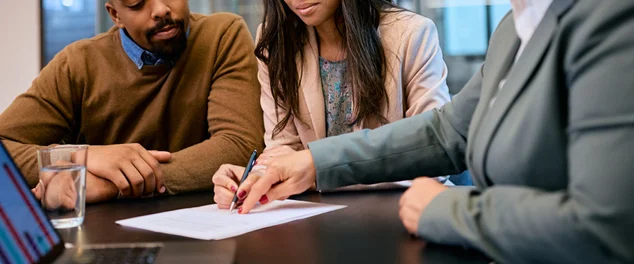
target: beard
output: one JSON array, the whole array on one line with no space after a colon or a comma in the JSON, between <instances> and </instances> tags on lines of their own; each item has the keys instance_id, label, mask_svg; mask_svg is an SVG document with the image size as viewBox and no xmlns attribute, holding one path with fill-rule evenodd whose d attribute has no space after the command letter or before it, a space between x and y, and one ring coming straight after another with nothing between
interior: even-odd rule
<instances>
[{"instance_id":1,"label":"beard","mask_svg":"<svg viewBox=\"0 0 634 264\"><path fill-rule=\"evenodd\" d=\"M161 58L171 61L175 61L184 51L187 45L187 39L184 20L174 20L170 18L166 18L157 22L156 26L146 32L146 38L150 46L150 51ZM177 35L170 39L157 41L153 40L152 37L166 27L171 27L175 27L179 29Z\"/></svg>"}]
</instances>

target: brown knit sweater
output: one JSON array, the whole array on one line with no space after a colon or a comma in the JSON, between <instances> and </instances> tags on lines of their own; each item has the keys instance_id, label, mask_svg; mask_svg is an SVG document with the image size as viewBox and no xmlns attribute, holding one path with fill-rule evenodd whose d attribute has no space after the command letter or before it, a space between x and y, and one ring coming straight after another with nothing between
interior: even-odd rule
<instances>
[{"instance_id":1,"label":"brown knit sweater","mask_svg":"<svg viewBox=\"0 0 634 264\"><path fill-rule=\"evenodd\" d=\"M144 66L140 71L123 50L118 30L114 28L93 38L73 43L60 52L41 72L27 92L19 96L0 116L0 137L23 172L29 184L34 187L38 180L36 149L52 144L78 144L105 145L127 143L139 143L149 150L165 150L173 153L172 162L160 165L166 177L166 186L170 193L212 189L212 175L224 163L245 165L253 149L263 149L263 133L262 114L259 102L260 90L257 78L257 67L252 38L243 19L233 14L219 13L207 16L192 14L187 48L173 66Z\"/></svg>"}]
</instances>

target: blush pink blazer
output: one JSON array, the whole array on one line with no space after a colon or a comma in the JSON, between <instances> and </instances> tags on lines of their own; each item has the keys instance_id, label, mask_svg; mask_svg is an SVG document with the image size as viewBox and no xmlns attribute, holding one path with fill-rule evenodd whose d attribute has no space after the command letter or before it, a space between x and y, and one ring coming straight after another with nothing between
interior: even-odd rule
<instances>
[{"instance_id":1,"label":"blush pink blazer","mask_svg":"<svg viewBox=\"0 0 634 264\"><path fill-rule=\"evenodd\" d=\"M380 21L379 34L384 48L387 61L386 89L390 108L385 110L383 115L390 123L443 105L450 100L446 81L447 71L439 44L437 30L432 21L418 14L405 11L397 13L384 13ZM299 102L300 116L292 116L287 125L275 138L271 137L275 126L287 113L280 108L277 116L270 85L267 65L259 60L258 78L261 85L261 104L265 129L264 139L267 148L280 145L286 145L296 150L306 149L308 143L326 137L326 124L325 107L320 74L318 48L315 30L312 26L309 30L309 40L304 49L304 55L302 64L298 63L301 80L299 90ZM362 122L354 126L355 131L367 128L373 129L380 125ZM257 31L256 44L261 35L261 24Z\"/></svg>"}]
</instances>

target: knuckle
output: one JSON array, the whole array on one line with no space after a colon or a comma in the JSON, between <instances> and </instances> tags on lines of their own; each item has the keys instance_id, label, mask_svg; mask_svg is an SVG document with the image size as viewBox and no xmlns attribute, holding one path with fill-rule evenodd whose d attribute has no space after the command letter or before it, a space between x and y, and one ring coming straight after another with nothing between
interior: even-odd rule
<instances>
[{"instance_id":1,"label":"knuckle","mask_svg":"<svg viewBox=\"0 0 634 264\"><path fill-rule=\"evenodd\" d=\"M115 164L113 164L113 167L117 167L117 168L121 166L126 160L126 158L124 158L128 155L125 153L121 153L121 155L116 156L113 160ZM118 165L115 165L116 164Z\"/></svg>"},{"instance_id":2,"label":"knuckle","mask_svg":"<svg viewBox=\"0 0 634 264\"><path fill-rule=\"evenodd\" d=\"M220 175L216 175L212 177L212 182L217 185L221 185L224 181L224 177Z\"/></svg>"},{"instance_id":3,"label":"knuckle","mask_svg":"<svg viewBox=\"0 0 634 264\"><path fill-rule=\"evenodd\" d=\"M120 189L123 194L126 194L130 193L130 186L126 184L127 185L122 186L122 188Z\"/></svg>"},{"instance_id":4,"label":"knuckle","mask_svg":"<svg viewBox=\"0 0 634 264\"><path fill-rule=\"evenodd\" d=\"M125 160L130 157L136 152L129 148L126 148L121 151L121 155L118 157L122 160Z\"/></svg>"},{"instance_id":5,"label":"knuckle","mask_svg":"<svg viewBox=\"0 0 634 264\"><path fill-rule=\"evenodd\" d=\"M151 178L155 176L154 173L154 172L151 168L147 168L143 170L142 174L147 178Z\"/></svg>"},{"instance_id":6,"label":"knuckle","mask_svg":"<svg viewBox=\"0 0 634 264\"><path fill-rule=\"evenodd\" d=\"M279 190L275 189L271 189L271 191L270 189L268 193L269 195L267 196L270 196L269 199L276 199L281 196L280 195Z\"/></svg>"},{"instance_id":7,"label":"knuckle","mask_svg":"<svg viewBox=\"0 0 634 264\"><path fill-rule=\"evenodd\" d=\"M148 165L154 169L157 169L158 168L160 164L159 163L156 159L152 158L148 164Z\"/></svg>"},{"instance_id":8,"label":"knuckle","mask_svg":"<svg viewBox=\"0 0 634 264\"><path fill-rule=\"evenodd\" d=\"M139 178L136 178L131 180L131 183L136 187L142 186L142 185L144 182L144 180Z\"/></svg>"}]
</instances>

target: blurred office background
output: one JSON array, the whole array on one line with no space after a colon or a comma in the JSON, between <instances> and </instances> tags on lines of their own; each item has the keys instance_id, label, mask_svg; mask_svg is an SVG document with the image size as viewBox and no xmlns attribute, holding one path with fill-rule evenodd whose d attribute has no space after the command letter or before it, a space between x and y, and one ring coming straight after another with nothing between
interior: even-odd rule
<instances>
[{"instance_id":1,"label":"blurred office background","mask_svg":"<svg viewBox=\"0 0 634 264\"><path fill-rule=\"evenodd\" d=\"M8 15L3 17L1 22L6 26L1 30L7 30L5 36L17 36L2 45L8 47L1 55L22 62L28 57L28 73L21 76L19 80L11 82L22 68L5 64L7 71L3 71L0 80L11 88L1 88L6 91L0 99L0 111L4 110L15 96L27 89L31 81L44 66L64 47L73 41L94 36L109 29L113 25L104 7L105 0L2 0L2 6ZM452 93L457 93L479 67L484 58L489 38L499 21L510 9L509 0L397 0L398 4L433 20L438 29L445 60L449 69L448 84ZM232 12L243 16L253 35L261 20L263 11L262 0L189 0L191 11L201 13ZM24 49L31 51L26 56L16 52ZM37 61L33 62L32 56L37 56ZM9 74L10 70L17 74Z\"/></svg>"}]
</instances>

